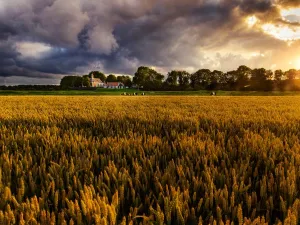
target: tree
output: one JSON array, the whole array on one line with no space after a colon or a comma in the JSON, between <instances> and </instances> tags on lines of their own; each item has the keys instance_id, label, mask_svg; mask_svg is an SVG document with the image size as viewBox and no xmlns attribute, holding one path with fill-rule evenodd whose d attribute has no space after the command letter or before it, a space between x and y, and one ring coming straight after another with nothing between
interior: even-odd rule
<instances>
[{"instance_id":1,"label":"tree","mask_svg":"<svg viewBox=\"0 0 300 225\"><path fill-rule=\"evenodd\" d=\"M218 84L220 89L225 90L229 89L230 81L230 74L226 73L223 73L223 72L219 74Z\"/></svg>"},{"instance_id":2,"label":"tree","mask_svg":"<svg viewBox=\"0 0 300 225\"><path fill-rule=\"evenodd\" d=\"M179 72L177 71L172 71L168 73L168 76L165 82L167 85L173 87L178 85Z\"/></svg>"},{"instance_id":3,"label":"tree","mask_svg":"<svg viewBox=\"0 0 300 225\"><path fill-rule=\"evenodd\" d=\"M126 76L122 75L124 76L119 76L117 77L117 81L122 83L127 87L131 87L132 86L132 82L130 76Z\"/></svg>"},{"instance_id":4,"label":"tree","mask_svg":"<svg viewBox=\"0 0 300 225\"><path fill-rule=\"evenodd\" d=\"M225 74L224 79L224 80L227 84L228 88L231 89L235 87L236 81L237 79L236 70L232 70L234 71L229 71Z\"/></svg>"},{"instance_id":5,"label":"tree","mask_svg":"<svg viewBox=\"0 0 300 225\"><path fill-rule=\"evenodd\" d=\"M300 84L299 80L295 80L300 77L299 76L300 74L298 70L294 69L287 70L289 71L284 72L284 76L287 78L283 83L283 89L286 90L299 90L300 88Z\"/></svg>"},{"instance_id":6,"label":"tree","mask_svg":"<svg viewBox=\"0 0 300 225\"><path fill-rule=\"evenodd\" d=\"M75 76L74 83L74 87L83 87L83 77L79 76Z\"/></svg>"},{"instance_id":7,"label":"tree","mask_svg":"<svg viewBox=\"0 0 300 225\"><path fill-rule=\"evenodd\" d=\"M176 70L169 72L168 75L167 80L166 78L165 84L167 88L175 88L179 87L180 89L184 89L188 87L189 85L190 75L188 72L184 71L174 71Z\"/></svg>"},{"instance_id":8,"label":"tree","mask_svg":"<svg viewBox=\"0 0 300 225\"><path fill-rule=\"evenodd\" d=\"M122 82L123 84L125 77L126 76L117 76L117 80L118 82Z\"/></svg>"},{"instance_id":9,"label":"tree","mask_svg":"<svg viewBox=\"0 0 300 225\"><path fill-rule=\"evenodd\" d=\"M90 87L91 85L89 77L89 75L84 75L82 79L84 79L82 81L82 85L85 87Z\"/></svg>"},{"instance_id":10,"label":"tree","mask_svg":"<svg viewBox=\"0 0 300 225\"><path fill-rule=\"evenodd\" d=\"M250 80L252 72L252 71L249 67L242 65L237 69L235 74L236 76L235 80L236 84L236 89L240 90L244 88L246 86L250 84Z\"/></svg>"},{"instance_id":11,"label":"tree","mask_svg":"<svg viewBox=\"0 0 300 225\"><path fill-rule=\"evenodd\" d=\"M164 77L163 75L152 69L151 68L142 66L143 67L139 67L133 78L133 83L139 86L139 87L143 87L146 90L152 90L161 88Z\"/></svg>"},{"instance_id":12,"label":"tree","mask_svg":"<svg viewBox=\"0 0 300 225\"><path fill-rule=\"evenodd\" d=\"M117 82L117 77L115 75L111 74L107 77L106 82Z\"/></svg>"},{"instance_id":13,"label":"tree","mask_svg":"<svg viewBox=\"0 0 300 225\"><path fill-rule=\"evenodd\" d=\"M178 78L179 86L182 88L187 88L189 85L190 76L191 76L188 72L184 71L179 71Z\"/></svg>"},{"instance_id":14,"label":"tree","mask_svg":"<svg viewBox=\"0 0 300 225\"><path fill-rule=\"evenodd\" d=\"M104 82L106 81L106 75L103 73L99 71L91 71L89 74L89 76L90 78L93 73L95 79L96 78L100 78L101 81Z\"/></svg>"},{"instance_id":15,"label":"tree","mask_svg":"<svg viewBox=\"0 0 300 225\"><path fill-rule=\"evenodd\" d=\"M266 80L270 80L269 81L273 79L274 78L274 74L272 70L267 70L266 73Z\"/></svg>"},{"instance_id":16,"label":"tree","mask_svg":"<svg viewBox=\"0 0 300 225\"><path fill-rule=\"evenodd\" d=\"M296 76L297 78L298 72L296 69L291 69L285 72L285 76L286 76L288 80L293 81L291 80L295 80Z\"/></svg>"},{"instance_id":17,"label":"tree","mask_svg":"<svg viewBox=\"0 0 300 225\"><path fill-rule=\"evenodd\" d=\"M210 79L210 83L208 88L211 89L215 89L219 87L217 86L222 86L221 83L221 82L223 78L224 73L222 71L214 70L215 71L211 72Z\"/></svg>"},{"instance_id":18,"label":"tree","mask_svg":"<svg viewBox=\"0 0 300 225\"><path fill-rule=\"evenodd\" d=\"M124 87L130 87L128 88L132 87L132 81L130 77L128 75L128 79L124 79L126 80L122 83L126 86Z\"/></svg>"},{"instance_id":19,"label":"tree","mask_svg":"<svg viewBox=\"0 0 300 225\"><path fill-rule=\"evenodd\" d=\"M281 70L276 70L274 73L275 82L276 81L281 81L282 80L284 76L284 72Z\"/></svg>"},{"instance_id":20,"label":"tree","mask_svg":"<svg viewBox=\"0 0 300 225\"><path fill-rule=\"evenodd\" d=\"M191 82L191 86L196 89L206 89L207 87L210 83L210 79L211 71L208 69L201 69L199 70L193 74L192 74L190 78Z\"/></svg>"},{"instance_id":21,"label":"tree","mask_svg":"<svg viewBox=\"0 0 300 225\"><path fill-rule=\"evenodd\" d=\"M251 79L254 82L262 82L267 80L266 77L267 70L263 68L259 68L261 69L256 69L252 70Z\"/></svg>"},{"instance_id":22,"label":"tree","mask_svg":"<svg viewBox=\"0 0 300 225\"><path fill-rule=\"evenodd\" d=\"M73 87L73 80L74 80L73 76L64 76L61 80L60 85L62 88L66 88Z\"/></svg>"},{"instance_id":23,"label":"tree","mask_svg":"<svg viewBox=\"0 0 300 225\"><path fill-rule=\"evenodd\" d=\"M283 81L283 80L285 76L283 71L281 70L276 70L274 73L274 88L276 88L278 90L284 90L284 86L286 85L286 81Z\"/></svg>"},{"instance_id":24,"label":"tree","mask_svg":"<svg viewBox=\"0 0 300 225\"><path fill-rule=\"evenodd\" d=\"M83 85L83 78L80 76L67 76L63 77L60 83L60 86L63 88L80 87L84 86Z\"/></svg>"},{"instance_id":25,"label":"tree","mask_svg":"<svg viewBox=\"0 0 300 225\"><path fill-rule=\"evenodd\" d=\"M227 84L222 86L225 87L227 86L227 88L235 90L242 90L247 87L250 83L250 79L252 74L252 70L248 67L243 65L241 66L239 66L237 70L233 70L226 73L221 76L221 80L218 82L224 83L222 84L226 83Z\"/></svg>"},{"instance_id":26,"label":"tree","mask_svg":"<svg viewBox=\"0 0 300 225\"><path fill-rule=\"evenodd\" d=\"M252 70L252 74L251 79L252 88L256 89L257 90L268 90L272 89L271 84L272 84L271 80L273 75L273 73L271 70L267 70L263 68L258 68L260 69L256 69Z\"/></svg>"}]
</instances>

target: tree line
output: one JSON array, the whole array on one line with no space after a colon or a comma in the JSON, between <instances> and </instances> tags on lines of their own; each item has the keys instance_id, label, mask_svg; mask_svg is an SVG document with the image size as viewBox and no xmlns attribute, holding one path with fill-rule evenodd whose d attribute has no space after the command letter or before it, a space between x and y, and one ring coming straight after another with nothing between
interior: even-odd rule
<instances>
[{"instance_id":1,"label":"tree line","mask_svg":"<svg viewBox=\"0 0 300 225\"><path fill-rule=\"evenodd\" d=\"M144 90L176 91L193 90L217 90L240 91L270 91L274 90L281 91L285 91L300 90L300 70L292 69L287 71L279 70L274 71L263 68L258 68L252 69L244 65L242 65L235 70L224 72L218 70L200 69L194 73L189 73L185 71L174 70L170 72L165 76L151 68L143 66L139 67L133 77L133 79L129 76L118 76L111 74L107 76L103 73L99 71L91 71L88 75L78 76L65 76L61 81L60 87L65 88L91 87L89 79L93 73L95 78L99 78L104 82L122 82L125 86L130 87L134 86Z\"/></svg>"},{"instance_id":2,"label":"tree line","mask_svg":"<svg viewBox=\"0 0 300 225\"><path fill-rule=\"evenodd\" d=\"M74 88L87 87L87 88L91 87L90 79L93 73L94 78L98 78L103 82L119 82L123 83L126 87L131 87L132 85L132 81L130 77L131 76L124 76L126 75L118 76L111 74L107 76L103 73L99 71L91 71L88 75L78 76L67 76L63 77L60 83L60 85L63 89L70 88Z\"/></svg>"},{"instance_id":3,"label":"tree line","mask_svg":"<svg viewBox=\"0 0 300 225\"><path fill-rule=\"evenodd\" d=\"M228 90L245 91L247 90L252 91L256 90L263 91L279 90L277 91L294 90L300 90L300 70L292 69L286 71L278 70L274 71L261 68L252 69L246 66L242 65L235 70L227 72L226 73L218 70L200 69L194 73L191 74L185 71L177 71L175 70L168 73L166 78L161 74L154 70L148 67L139 67L133 78L133 83L146 90Z\"/></svg>"},{"instance_id":4,"label":"tree line","mask_svg":"<svg viewBox=\"0 0 300 225\"><path fill-rule=\"evenodd\" d=\"M57 85L24 85L6 86L2 85L1 87L0 85L0 90L7 91L41 91L57 91L61 90L61 87Z\"/></svg>"}]
</instances>

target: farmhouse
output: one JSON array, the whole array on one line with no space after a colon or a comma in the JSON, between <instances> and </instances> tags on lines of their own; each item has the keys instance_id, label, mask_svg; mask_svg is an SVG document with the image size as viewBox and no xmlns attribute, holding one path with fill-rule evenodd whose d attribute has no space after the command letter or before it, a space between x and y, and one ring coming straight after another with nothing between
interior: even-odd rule
<instances>
[{"instance_id":1,"label":"farmhouse","mask_svg":"<svg viewBox=\"0 0 300 225\"><path fill-rule=\"evenodd\" d=\"M97 87L106 88L117 89L121 89L125 88L125 85L121 82L104 82L99 78L95 78L93 72L91 75L90 81L91 87Z\"/></svg>"},{"instance_id":2,"label":"farmhouse","mask_svg":"<svg viewBox=\"0 0 300 225\"><path fill-rule=\"evenodd\" d=\"M110 88L117 89L117 88L122 89L124 88L124 84L120 82L107 82L105 85L106 88Z\"/></svg>"},{"instance_id":3,"label":"farmhouse","mask_svg":"<svg viewBox=\"0 0 300 225\"><path fill-rule=\"evenodd\" d=\"M98 78L94 78L94 74L91 74L90 83L92 87L104 87L105 85L105 83L100 80L102 79Z\"/></svg>"}]
</instances>

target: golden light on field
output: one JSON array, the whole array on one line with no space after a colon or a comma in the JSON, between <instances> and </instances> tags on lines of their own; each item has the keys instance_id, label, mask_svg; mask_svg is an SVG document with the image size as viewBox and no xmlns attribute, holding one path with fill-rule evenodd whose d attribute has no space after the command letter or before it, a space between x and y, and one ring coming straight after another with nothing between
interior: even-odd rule
<instances>
[{"instance_id":1,"label":"golden light on field","mask_svg":"<svg viewBox=\"0 0 300 225\"><path fill-rule=\"evenodd\" d=\"M155 224L273 224L299 224L300 194L299 190L300 158L299 146L300 96L233 96L229 97L167 96L149 96L143 97L111 96L3 96L0 99L0 192L0 224L48 224L99 224L116 225L137 224L146 225L155 220ZM261 210L261 206L276 210L272 215L266 210ZM132 209L130 214L126 209Z\"/></svg>"}]
</instances>

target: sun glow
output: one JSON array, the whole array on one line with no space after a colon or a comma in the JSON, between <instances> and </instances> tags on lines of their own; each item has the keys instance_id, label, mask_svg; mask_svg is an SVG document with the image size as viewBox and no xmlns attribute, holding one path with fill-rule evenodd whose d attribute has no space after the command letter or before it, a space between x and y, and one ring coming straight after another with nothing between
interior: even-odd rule
<instances>
[{"instance_id":1,"label":"sun glow","mask_svg":"<svg viewBox=\"0 0 300 225\"><path fill-rule=\"evenodd\" d=\"M255 17L257 16L251 16L247 18L246 21L249 27L253 27L258 21L259 20Z\"/></svg>"},{"instance_id":2,"label":"sun glow","mask_svg":"<svg viewBox=\"0 0 300 225\"><path fill-rule=\"evenodd\" d=\"M264 23L264 21L259 19L254 15L247 17L245 21L249 28L256 28L260 29L265 33L277 39L287 42L287 43L290 47L296 40L300 40L300 26L297 26L297 23L300 23L300 8L290 8L288 9L280 8L281 19L286 22L280 22L280 20L276 21L276 20L273 21L268 23Z\"/></svg>"},{"instance_id":3,"label":"sun glow","mask_svg":"<svg viewBox=\"0 0 300 225\"><path fill-rule=\"evenodd\" d=\"M277 25L269 23L267 24L262 25L262 30L266 33L278 39L289 42L292 41L300 39L300 28L293 28L293 29L286 25Z\"/></svg>"},{"instance_id":4,"label":"sun glow","mask_svg":"<svg viewBox=\"0 0 300 225\"><path fill-rule=\"evenodd\" d=\"M300 70L300 58L296 60L295 64L295 68L299 70Z\"/></svg>"},{"instance_id":5,"label":"sun glow","mask_svg":"<svg viewBox=\"0 0 300 225\"><path fill-rule=\"evenodd\" d=\"M287 9L281 9L281 11L280 12L283 19L289 22L300 22L300 8L291 8Z\"/></svg>"}]
</instances>

